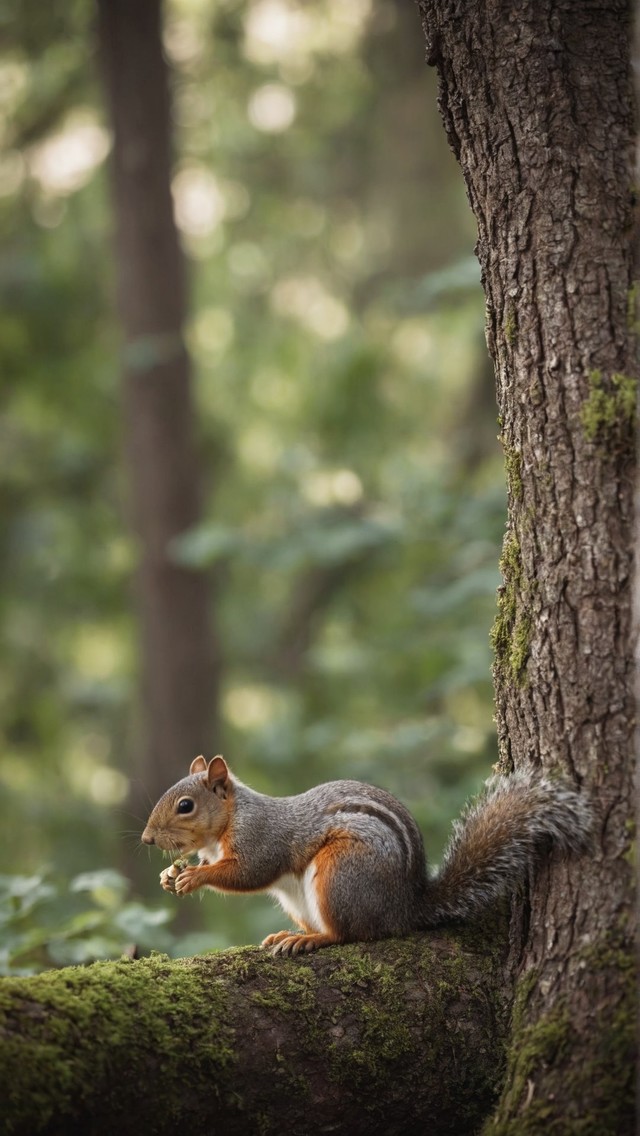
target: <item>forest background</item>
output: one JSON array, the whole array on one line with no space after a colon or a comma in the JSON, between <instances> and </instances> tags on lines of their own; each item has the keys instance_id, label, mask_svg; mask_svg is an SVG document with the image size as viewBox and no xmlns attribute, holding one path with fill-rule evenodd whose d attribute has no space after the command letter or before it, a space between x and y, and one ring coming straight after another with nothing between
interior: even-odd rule
<instances>
[{"instance_id":1,"label":"forest background","mask_svg":"<svg viewBox=\"0 0 640 1136\"><path fill-rule=\"evenodd\" d=\"M240 777L259 790L283 795L338 776L373 781L399 795L417 815L431 859L438 860L453 818L495 761L489 642L506 505L492 374L485 347L483 296L473 249L476 228L437 111L434 73L426 68L419 16L412 6L390 0L168 0L163 35L172 96L174 211L189 270L189 313L184 332L192 364L197 446L203 481L203 518L170 542L169 558L210 582L217 679L211 690L211 733L201 746L208 756L222 751ZM133 598L139 551L131 520L131 491L124 453L123 338L115 303L114 218L108 175L112 135L98 59L95 7L89 0L44 5L24 0L0 7L0 226L0 411L1 829L6 850L0 889L3 936L0 965L11 972L117 955L131 943L176 954L258 940L275 927L271 902L254 897L177 902L157 889L161 858L141 849L138 839L156 788L142 772L146 728L139 695L143 648ZM177 780L195 755L186 746L174 755Z\"/></svg>"}]
</instances>

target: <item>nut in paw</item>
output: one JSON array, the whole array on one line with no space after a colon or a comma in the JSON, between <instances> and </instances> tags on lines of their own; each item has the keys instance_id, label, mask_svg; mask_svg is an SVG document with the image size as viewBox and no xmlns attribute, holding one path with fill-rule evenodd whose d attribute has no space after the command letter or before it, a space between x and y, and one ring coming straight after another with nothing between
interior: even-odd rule
<instances>
[{"instance_id":1,"label":"nut in paw","mask_svg":"<svg viewBox=\"0 0 640 1136\"><path fill-rule=\"evenodd\" d=\"M175 884L178 871L173 864L160 873L160 883L163 889L169 892L175 892Z\"/></svg>"}]
</instances>

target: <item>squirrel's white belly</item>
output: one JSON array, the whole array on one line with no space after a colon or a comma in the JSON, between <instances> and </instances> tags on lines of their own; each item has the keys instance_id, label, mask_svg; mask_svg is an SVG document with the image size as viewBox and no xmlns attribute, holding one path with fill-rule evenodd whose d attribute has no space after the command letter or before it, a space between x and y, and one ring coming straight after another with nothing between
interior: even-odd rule
<instances>
[{"instance_id":1,"label":"squirrel's white belly","mask_svg":"<svg viewBox=\"0 0 640 1136\"><path fill-rule=\"evenodd\" d=\"M287 874L280 877L273 885L268 888L268 893L274 896L289 916L301 925L306 925L309 929L322 933L327 933L327 928L321 916L319 908L315 885L315 866L312 862L302 875Z\"/></svg>"}]
</instances>

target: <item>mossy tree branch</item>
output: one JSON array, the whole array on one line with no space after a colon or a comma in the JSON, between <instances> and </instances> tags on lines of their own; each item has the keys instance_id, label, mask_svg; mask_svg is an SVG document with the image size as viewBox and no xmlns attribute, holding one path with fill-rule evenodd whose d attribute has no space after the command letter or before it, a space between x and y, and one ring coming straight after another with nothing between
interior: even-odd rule
<instances>
[{"instance_id":1,"label":"mossy tree branch","mask_svg":"<svg viewBox=\"0 0 640 1136\"><path fill-rule=\"evenodd\" d=\"M86 1134L190 1132L190 1136L224 1130L226 1136L268 1133L308 1134L310 1128L335 1133L406 1133L428 1123L430 1134L474 1132L498 1091L503 1062L503 1003L500 996L504 938L495 928L476 946L469 936L422 937L326 950L311 959L277 960L252 948L176 962L163 956L70 968L27 979L4 979L0 984L0 1059L3 1072L2 1131L17 1136L81 1131Z\"/></svg>"}]
</instances>

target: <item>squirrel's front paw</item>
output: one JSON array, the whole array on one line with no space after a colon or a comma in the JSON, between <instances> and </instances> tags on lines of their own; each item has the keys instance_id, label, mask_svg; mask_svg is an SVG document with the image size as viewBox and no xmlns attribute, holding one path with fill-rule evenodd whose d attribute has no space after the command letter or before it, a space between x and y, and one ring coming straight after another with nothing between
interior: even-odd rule
<instances>
[{"instance_id":1,"label":"squirrel's front paw","mask_svg":"<svg viewBox=\"0 0 640 1136\"><path fill-rule=\"evenodd\" d=\"M190 866L181 870L175 881L175 892L179 895L186 895L196 890L202 886L201 869L196 866Z\"/></svg>"},{"instance_id":2,"label":"squirrel's front paw","mask_svg":"<svg viewBox=\"0 0 640 1136\"><path fill-rule=\"evenodd\" d=\"M179 873L180 869L176 868L175 864L171 864L169 867L164 869L160 874L160 883L163 889L171 892L175 892L176 879Z\"/></svg>"}]
</instances>

